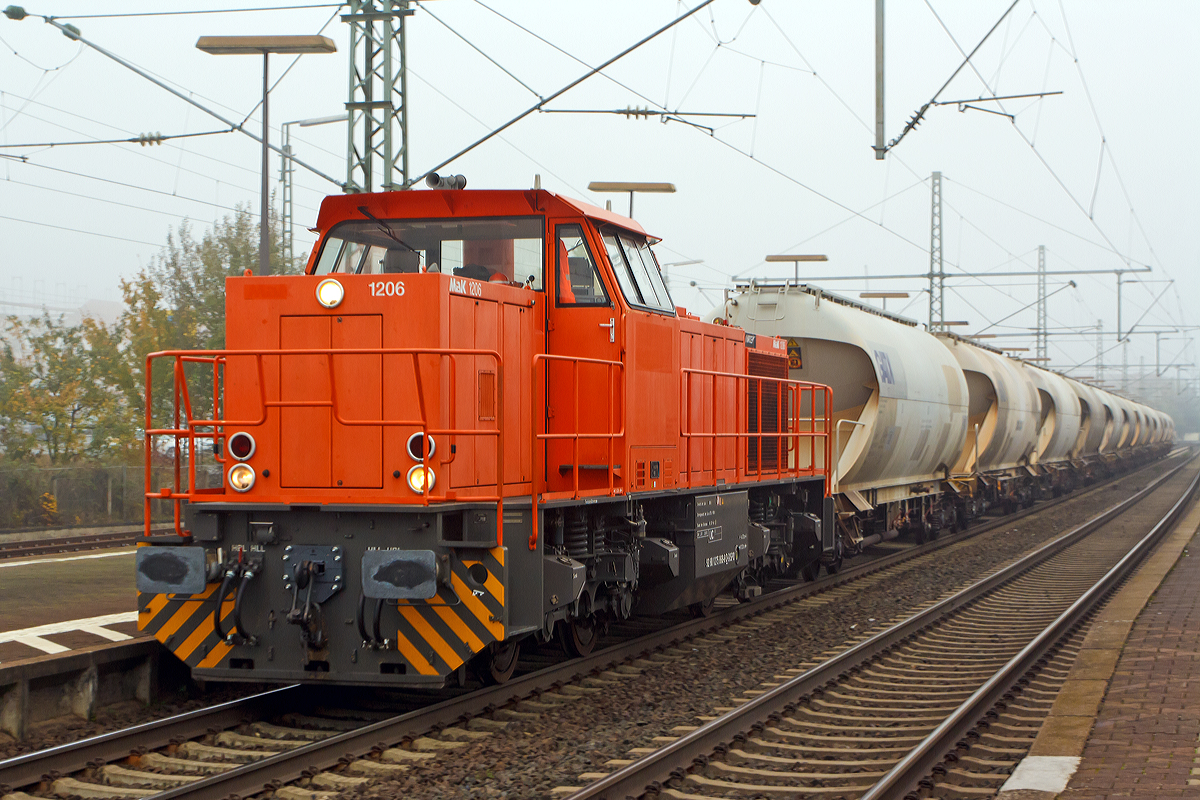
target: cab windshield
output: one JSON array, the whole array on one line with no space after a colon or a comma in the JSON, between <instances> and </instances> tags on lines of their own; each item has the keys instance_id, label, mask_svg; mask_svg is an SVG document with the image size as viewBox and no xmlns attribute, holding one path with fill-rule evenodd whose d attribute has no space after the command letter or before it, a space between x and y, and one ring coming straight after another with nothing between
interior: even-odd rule
<instances>
[{"instance_id":1,"label":"cab windshield","mask_svg":"<svg viewBox=\"0 0 1200 800\"><path fill-rule=\"evenodd\" d=\"M447 220L356 220L336 224L324 241L313 274L375 274L440 272L487 281L513 282L541 291L543 284L544 222L539 216L495 219Z\"/></svg>"},{"instance_id":2,"label":"cab windshield","mask_svg":"<svg viewBox=\"0 0 1200 800\"><path fill-rule=\"evenodd\" d=\"M609 230L602 234L609 258L625 298L630 305L667 314L674 315L675 308L661 275L659 265L645 238L622 231Z\"/></svg>"}]
</instances>

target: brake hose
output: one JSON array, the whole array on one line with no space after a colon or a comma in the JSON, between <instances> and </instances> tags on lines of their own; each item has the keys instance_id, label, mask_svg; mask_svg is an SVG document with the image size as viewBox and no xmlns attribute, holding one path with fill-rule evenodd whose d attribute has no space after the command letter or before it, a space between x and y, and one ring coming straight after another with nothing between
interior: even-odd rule
<instances>
[{"instance_id":1,"label":"brake hose","mask_svg":"<svg viewBox=\"0 0 1200 800\"><path fill-rule=\"evenodd\" d=\"M258 644L258 639L248 632L242 620L243 597L248 586L255 574L252 569L244 569L242 576L242 580L238 587L235 598L233 611L234 623L237 633L234 641L238 644L248 644L252 646Z\"/></svg>"},{"instance_id":2,"label":"brake hose","mask_svg":"<svg viewBox=\"0 0 1200 800\"><path fill-rule=\"evenodd\" d=\"M227 570L224 578L216 595L216 604L213 615L214 630L219 640L224 643L227 639L227 634L223 631L221 621L222 609L225 599L231 588L233 580L237 577L237 567L235 566Z\"/></svg>"},{"instance_id":3,"label":"brake hose","mask_svg":"<svg viewBox=\"0 0 1200 800\"><path fill-rule=\"evenodd\" d=\"M381 636L381 622L384 605L384 601L382 598L377 600L375 611L375 615L373 628L374 636L374 645L382 649L386 649L389 643Z\"/></svg>"},{"instance_id":4,"label":"brake hose","mask_svg":"<svg viewBox=\"0 0 1200 800\"><path fill-rule=\"evenodd\" d=\"M369 636L366 629L365 620L365 610L366 598L365 593L360 592L359 601L357 607L356 620L359 633L364 646L372 647L375 643Z\"/></svg>"}]
</instances>

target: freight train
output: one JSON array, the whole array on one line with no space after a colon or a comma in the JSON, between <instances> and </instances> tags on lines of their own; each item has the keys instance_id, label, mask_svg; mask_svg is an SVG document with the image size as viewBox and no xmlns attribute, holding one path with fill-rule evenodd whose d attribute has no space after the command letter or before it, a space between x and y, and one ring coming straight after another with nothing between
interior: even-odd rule
<instances>
[{"instance_id":1,"label":"freight train","mask_svg":"<svg viewBox=\"0 0 1200 800\"><path fill-rule=\"evenodd\" d=\"M634 220L548 191L476 191L435 179L431 190L336 196L322 202L317 240L303 276L232 276L226 283L226 350L152 353L146 368L145 464L174 461L175 483L146 493L146 543L137 551L138 622L203 679L420 686L511 677L523 642L559 640L570 655L590 652L608 621L674 612L708 613L722 591L750 600L772 578L837 571L846 552L909 531L924 539L945 526L961 526L993 504L1013 505L1163 450L1171 438L1170 418L955 337L933 337L911 323L801 285L746 284L706 321L675 306L662 279L651 236ZM174 534L150 536L151 514L165 504L174 512ZM203 486L201 467L210 460L220 466L220 486Z\"/></svg>"},{"instance_id":2,"label":"freight train","mask_svg":"<svg viewBox=\"0 0 1200 800\"><path fill-rule=\"evenodd\" d=\"M789 356L789 378L824 382L833 388L834 485L839 547L850 551L909 532L920 542L946 528L959 529L991 507L1007 512L1167 453L1174 436L1173 420L1166 414L1027 362L1006 357L1002 351L969 337L925 331L917 322L795 281L740 281L708 319L759 334L786 338Z\"/></svg>"},{"instance_id":3,"label":"freight train","mask_svg":"<svg viewBox=\"0 0 1200 800\"><path fill-rule=\"evenodd\" d=\"M440 686L476 674L500 682L512 675L523 639L560 639L570 654L589 653L608 621L687 609L703 615L723 590L751 599L770 577L811 567L835 538L829 482L832 398L827 386L789 378L784 340L704 321L673 305L645 230L631 219L546 191L475 191L441 189L327 197L318 218L319 238L303 276L232 276L226 283L226 350L154 353L147 361L146 459L175 456L177 482L147 495L147 526L154 503L174 506L175 534L153 538L137 552L138 621L203 679ZM206 449L223 469L221 486L205 488L196 479ZM171 376L171 398L154 399L155 375ZM175 416L154 419L165 401Z\"/></svg>"}]
</instances>

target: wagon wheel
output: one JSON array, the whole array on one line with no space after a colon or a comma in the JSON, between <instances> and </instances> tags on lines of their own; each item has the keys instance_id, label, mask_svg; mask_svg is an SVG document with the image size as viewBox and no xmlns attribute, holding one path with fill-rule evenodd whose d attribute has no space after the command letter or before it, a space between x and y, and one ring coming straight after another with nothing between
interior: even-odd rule
<instances>
[{"instance_id":1,"label":"wagon wheel","mask_svg":"<svg viewBox=\"0 0 1200 800\"><path fill-rule=\"evenodd\" d=\"M829 575L834 575L838 573L843 565L844 555L844 546L840 537L836 539L833 560L825 564L826 570Z\"/></svg>"},{"instance_id":2,"label":"wagon wheel","mask_svg":"<svg viewBox=\"0 0 1200 800\"><path fill-rule=\"evenodd\" d=\"M499 642L494 642L479 656L481 677L485 683L502 684L508 681L514 673L519 659L520 649L519 642L515 639Z\"/></svg>"},{"instance_id":3,"label":"wagon wheel","mask_svg":"<svg viewBox=\"0 0 1200 800\"><path fill-rule=\"evenodd\" d=\"M689 609L693 617L701 618L702 617L709 617L713 612L715 604L715 598L708 598L708 599L689 605Z\"/></svg>"},{"instance_id":4,"label":"wagon wheel","mask_svg":"<svg viewBox=\"0 0 1200 800\"><path fill-rule=\"evenodd\" d=\"M808 582L812 582L816 580L819 575L820 565L820 560L814 560L801 568L800 573L804 580Z\"/></svg>"},{"instance_id":5,"label":"wagon wheel","mask_svg":"<svg viewBox=\"0 0 1200 800\"><path fill-rule=\"evenodd\" d=\"M560 636L565 653L570 657L583 657L589 655L594 649L601 633L595 615L590 615L586 617L560 621Z\"/></svg>"}]
</instances>

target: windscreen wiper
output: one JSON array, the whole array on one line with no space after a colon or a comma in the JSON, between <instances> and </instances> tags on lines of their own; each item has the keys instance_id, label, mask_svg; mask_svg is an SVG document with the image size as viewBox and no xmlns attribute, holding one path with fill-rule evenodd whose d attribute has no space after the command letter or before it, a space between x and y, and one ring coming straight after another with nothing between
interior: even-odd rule
<instances>
[{"instance_id":1,"label":"windscreen wiper","mask_svg":"<svg viewBox=\"0 0 1200 800\"><path fill-rule=\"evenodd\" d=\"M420 257L420 252L397 237L387 224L372 214L366 206L359 206L358 211L377 224L379 231L383 233L395 242L410 251L416 254Z\"/></svg>"}]
</instances>

